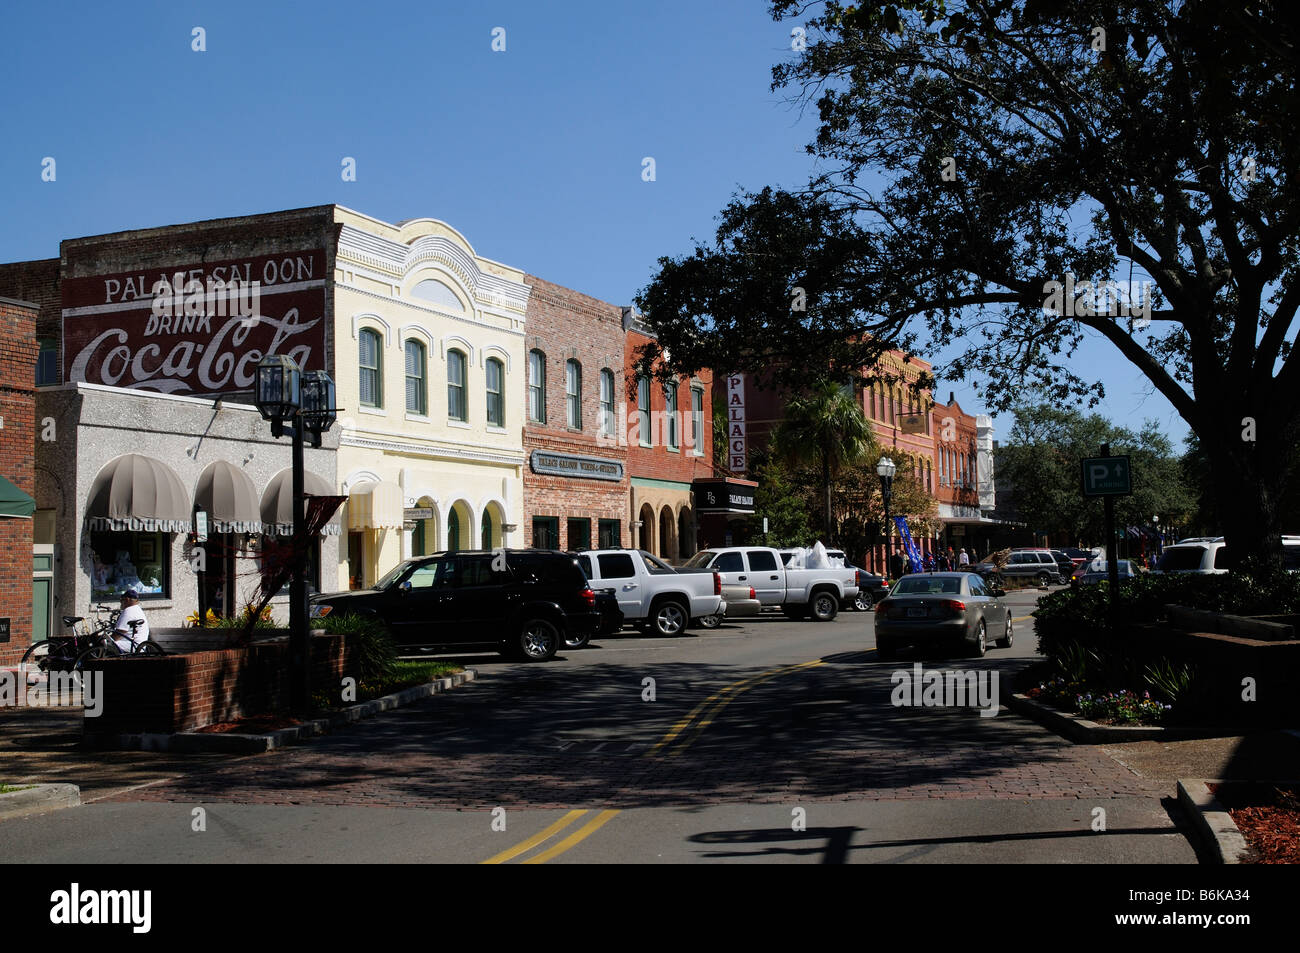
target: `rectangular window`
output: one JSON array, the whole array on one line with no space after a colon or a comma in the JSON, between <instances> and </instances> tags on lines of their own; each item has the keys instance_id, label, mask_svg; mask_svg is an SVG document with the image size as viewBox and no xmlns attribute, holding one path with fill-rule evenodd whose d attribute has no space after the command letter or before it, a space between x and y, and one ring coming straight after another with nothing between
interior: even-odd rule
<instances>
[{"instance_id":1,"label":"rectangular window","mask_svg":"<svg viewBox=\"0 0 1300 953\"><path fill-rule=\"evenodd\" d=\"M638 379L637 394L637 402L639 441L640 445L644 447L652 446L650 394L650 381L648 377L643 376Z\"/></svg>"},{"instance_id":2,"label":"rectangular window","mask_svg":"<svg viewBox=\"0 0 1300 953\"><path fill-rule=\"evenodd\" d=\"M382 407L382 372L380 346L380 337L376 332L363 329L359 335L359 376L360 402L363 406Z\"/></svg>"},{"instance_id":3,"label":"rectangular window","mask_svg":"<svg viewBox=\"0 0 1300 953\"><path fill-rule=\"evenodd\" d=\"M600 372L600 431L603 435L612 436L615 431L614 386L614 377L613 372L607 369Z\"/></svg>"},{"instance_id":4,"label":"rectangular window","mask_svg":"<svg viewBox=\"0 0 1300 953\"><path fill-rule=\"evenodd\" d=\"M559 543L559 517L534 517L532 521L533 533L532 548L541 549L556 550L560 548Z\"/></svg>"},{"instance_id":5,"label":"rectangular window","mask_svg":"<svg viewBox=\"0 0 1300 953\"><path fill-rule=\"evenodd\" d=\"M415 340L407 340L405 345L406 409L410 414L427 415L426 362L424 346Z\"/></svg>"},{"instance_id":6,"label":"rectangular window","mask_svg":"<svg viewBox=\"0 0 1300 953\"><path fill-rule=\"evenodd\" d=\"M568 518L567 523L567 529L568 549L572 551L591 549L591 522L589 518Z\"/></svg>"},{"instance_id":7,"label":"rectangular window","mask_svg":"<svg viewBox=\"0 0 1300 953\"><path fill-rule=\"evenodd\" d=\"M545 410L545 356L542 352L535 350L529 352L528 373L528 407L529 419L535 422L545 423L546 419Z\"/></svg>"},{"instance_id":8,"label":"rectangular window","mask_svg":"<svg viewBox=\"0 0 1300 953\"><path fill-rule=\"evenodd\" d=\"M91 600L109 600L119 598L121 593L129 589L135 590L142 600L170 598L170 551L172 534L155 532L133 532L91 531L90 544L92 552Z\"/></svg>"},{"instance_id":9,"label":"rectangular window","mask_svg":"<svg viewBox=\"0 0 1300 953\"><path fill-rule=\"evenodd\" d=\"M36 386L55 384L59 382L58 378L59 372L57 361L57 341L52 338L40 338L39 343L39 349L35 374L35 382Z\"/></svg>"},{"instance_id":10,"label":"rectangular window","mask_svg":"<svg viewBox=\"0 0 1300 953\"><path fill-rule=\"evenodd\" d=\"M667 447L674 450L678 449L679 445L677 411L678 407L677 390L676 385L666 385L665 390L665 416L666 438Z\"/></svg>"},{"instance_id":11,"label":"rectangular window","mask_svg":"<svg viewBox=\"0 0 1300 953\"><path fill-rule=\"evenodd\" d=\"M448 354L448 413L449 419L460 421L468 421L465 392L466 378L466 357L461 351L451 350Z\"/></svg>"},{"instance_id":12,"label":"rectangular window","mask_svg":"<svg viewBox=\"0 0 1300 953\"><path fill-rule=\"evenodd\" d=\"M598 524L599 542L598 547L602 549L612 549L621 547L621 520L600 519Z\"/></svg>"},{"instance_id":13,"label":"rectangular window","mask_svg":"<svg viewBox=\"0 0 1300 953\"><path fill-rule=\"evenodd\" d=\"M693 388L691 392L692 405L691 410L691 437L692 453L696 455L704 455L704 391L698 388Z\"/></svg>"},{"instance_id":14,"label":"rectangular window","mask_svg":"<svg viewBox=\"0 0 1300 953\"><path fill-rule=\"evenodd\" d=\"M568 360L566 364L566 404L567 424L570 429L581 429L582 424L581 413L581 403L582 375L580 363L575 360Z\"/></svg>"},{"instance_id":15,"label":"rectangular window","mask_svg":"<svg viewBox=\"0 0 1300 953\"><path fill-rule=\"evenodd\" d=\"M489 358L486 363L486 385L487 421L490 426L505 427L503 383L503 364L495 358Z\"/></svg>"}]
</instances>

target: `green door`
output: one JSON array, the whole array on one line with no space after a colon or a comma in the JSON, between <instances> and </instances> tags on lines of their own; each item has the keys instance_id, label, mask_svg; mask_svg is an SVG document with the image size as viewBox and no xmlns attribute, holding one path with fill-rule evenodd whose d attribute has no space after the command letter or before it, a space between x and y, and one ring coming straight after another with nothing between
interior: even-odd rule
<instances>
[{"instance_id":1,"label":"green door","mask_svg":"<svg viewBox=\"0 0 1300 953\"><path fill-rule=\"evenodd\" d=\"M54 634L52 630L53 600L53 561L52 546L38 545L34 554L33 577L34 594L32 624L32 642L47 638ZM47 553L40 550L52 550Z\"/></svg>"}]
</instances>

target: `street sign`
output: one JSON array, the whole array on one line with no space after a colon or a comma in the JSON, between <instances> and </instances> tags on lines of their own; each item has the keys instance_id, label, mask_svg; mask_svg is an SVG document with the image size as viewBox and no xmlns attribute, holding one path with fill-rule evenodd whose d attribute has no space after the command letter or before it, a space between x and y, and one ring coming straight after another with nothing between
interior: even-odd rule
<instances>
[{"instance_id":1,"label":"street sign","mask_svg":"<svg viewBox=\"0 0 1300 953\"><path fill-rule=\"evenodd\" d=\"M1082 459L1082 491L1084 496L1123 496L1132 494L1130 456L1122 456L1088 458Z\"/></svg>"}]
</instances>

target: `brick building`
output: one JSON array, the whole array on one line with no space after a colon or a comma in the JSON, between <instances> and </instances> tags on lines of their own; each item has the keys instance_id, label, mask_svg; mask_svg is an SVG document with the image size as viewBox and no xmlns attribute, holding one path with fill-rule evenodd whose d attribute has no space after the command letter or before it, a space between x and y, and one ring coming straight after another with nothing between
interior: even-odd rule
<instances>
[{"instance_id":1,"label":"brick building","mask_svg":"<svg viewBox=\"0 0 1300 953\"><path fill-rule=\"evenodd\" d=\"M17 662L32 640L33 613L48 612L48 567L42 563L43 554L33 554L35 401L34 394L34 371L37 356L36 327L38 304L0 297L0 665ZM33 598L34 570L39 581Z\"/></svg>"},{"instance_id":2,"label":"brick building","mask_svg":"<svg viewBox=\"0 0 1300 953\"><path fill-rule=\"evenodd\" d=\"M680 377L668 388L647 377L638 377L634 368L641 348L655 340L653 333L630 308L623 308L627 452L631 488L629 511L633 530L631 547L643 549L672 562L686 561L704 542L695 502L695 481L711 482L714 477L712 442L712 374L705 370L692 377Z\"/></svg>"},{"instance_id":3,"label":"brick building","mask_svg":"<svg viewBox=\"0 0 1300 953\"><path fill-rule=\"evenodd\" d=\"M573 550L623 547L630 538L627 523L629 485L624 403L624 337L622 309L531 275L524 280L530 288L525 323L527 356L524 443L527 460L523 478L523 507L529 545L540 548Z\"/></svg>"}]
</instances>

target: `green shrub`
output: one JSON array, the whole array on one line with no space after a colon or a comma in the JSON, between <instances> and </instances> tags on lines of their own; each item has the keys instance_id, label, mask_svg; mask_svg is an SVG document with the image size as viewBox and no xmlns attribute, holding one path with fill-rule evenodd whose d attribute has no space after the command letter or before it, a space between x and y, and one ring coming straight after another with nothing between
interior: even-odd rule
<instances>
[{"instance_id":1,"label":"green shrub","mask_svg":"<svg viewBox=\"0 0 1300 953\"><path fill-rule=\"evenodd\" d=\"M331 634L344 635L357 661L359 680L363 682L378 682L391 677L397 663L397 646L386 625L380 620L372 616L351 614L339 615L332 613L322 619L314 620L313 624Z\"/></svg>"}]
</instances>

